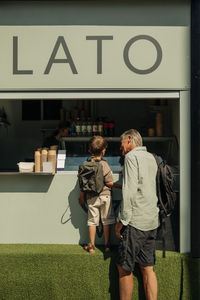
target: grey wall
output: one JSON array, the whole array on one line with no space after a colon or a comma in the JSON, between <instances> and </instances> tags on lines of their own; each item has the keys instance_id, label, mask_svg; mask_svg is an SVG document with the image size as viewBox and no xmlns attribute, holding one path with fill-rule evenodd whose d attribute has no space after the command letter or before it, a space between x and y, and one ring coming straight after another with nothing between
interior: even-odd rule
<instances>
[{"instance_id":1,"label":"grey wall","mask_svg":"<svg viewBox=\"0 0 200 300\"><path fill-rule=\"evenodd\" d=\"M3 25L81 25L125 25L148 26L186 26L190 24L190 0L151 0L113 1L92 1L1 1L0 6L0 24Z\"/></svg>"},{"instance_id":2,"label":"grey wall","mask_svg":"<svg viewBox=\"0 0 200 300\"><path fill-rule=\"evenodd\" d=\"M1 175L0 196L0 243L3 244L21 243L25 244L29 243L53 244L84 244L88 243L87 215L83 210L78 203L79 191L77 178L77 174L67 174L63 175L57 174L53 176L39 175L29 175L23 174L21 175ZM115 189L113 196L113 200L120 200L122 191ZM100 240L97 236L95 244L103 244L103 236ZM112 241L117 242L113 229L112 234ZM120 176L116 173L113 180L117 182Z\"/></svg>"},{"instance_id":3,"label":"grey wall","mask_svg":"<svg viewBox=\"0 0 200 300\"><path fill-rule=\"evenodd\" d=\"M0 25L121 25L126 26L130 25L137 26L190 26L190 0L157 0L107 1L96 1L91 1L0 1ZM40 146L42 142L42 137L40 132L40 128L49 127L56 127L58 122L45 122L41 121L33 122L29 121L25 122L21 121L21 101L12 101L0 100L0 107L4 106L11 124L8 131L0 126L0 168L11 168L15 167L17 162L33 155L34 149ZM137 111L133 103L129 106L127 114L125 105L119 110L111 110L113 106L108 102L106 107L98 104L99 111L104 115L103 110L109 111L114 118L119 118L119 111L121 115L119 121L121 125L120 130L117 130L116 134L120 134L121 132L129 127L135 127L140 126L145 120L145 115L137 112L145 109L141 107L141 102L137 106Z\"/></svg>"}]
</instances>

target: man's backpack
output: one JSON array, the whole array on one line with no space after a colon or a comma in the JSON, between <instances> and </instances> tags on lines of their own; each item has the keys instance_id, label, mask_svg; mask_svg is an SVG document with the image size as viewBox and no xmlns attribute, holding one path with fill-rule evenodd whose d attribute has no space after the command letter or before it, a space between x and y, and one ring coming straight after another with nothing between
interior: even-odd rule
<instances>
[{"instance_id":1,"label":"man's backpack","mask_svg":"<svg viewBox=\"0 0 200 300\"><path fill-rule=\"evenodd\" d=\"M157 191L158 203L159 211L160 225L158 229L158 235L157 239L162 239L163 243L163 257L165 257L165 244L166 226L165 222L167 217L169 217L173 212L175 207L176 199L176 194L174 189L175 183L174 176L170 166L169 166L165 160L164 160L159 156L155 154L153 154L155 159L158 166L156 181L157 181Z\"/></svg>"},{"instance_id":2,"label":"man's backpack","mask_svg":"<svg viewBox=\"0 0 200 300\"><path fill-rule=\"evenodd\" d=\"M79 166L78 174L79 186L81 191L83 192L94 193L94 194L99 195L103 189L104 185L103 167L99 160L91 161L91 159L89 159Z\"/></svg>"}]
</instances>

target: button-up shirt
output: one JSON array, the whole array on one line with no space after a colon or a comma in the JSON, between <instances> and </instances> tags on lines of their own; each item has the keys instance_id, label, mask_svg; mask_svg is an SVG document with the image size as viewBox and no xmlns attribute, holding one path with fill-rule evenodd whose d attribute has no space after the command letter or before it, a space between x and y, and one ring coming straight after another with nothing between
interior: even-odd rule
<instances>
[{"instance_id":1,"label":"button-up shirt","mask_svg":"<svg viewBox=\"0 0 200 300\"><path fill-rule=\"evenodd\" d=\"M158 215L159 210L157 206L158 199L156 193L156 184L157 164L154 157L151 153L147 152L146 147L136 147L125 155L122 182L122 200L118 219L126 226L128 224L140 230L146 231L151 230L157 228L159 224Z\"/></svg>"}]
</instances>

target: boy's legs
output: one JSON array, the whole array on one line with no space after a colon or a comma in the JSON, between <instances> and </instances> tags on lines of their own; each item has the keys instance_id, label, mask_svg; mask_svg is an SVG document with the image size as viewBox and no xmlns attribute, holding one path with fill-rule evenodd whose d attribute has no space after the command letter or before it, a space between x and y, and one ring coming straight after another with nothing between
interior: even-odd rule
<instances>
[{"instance_id":1,"label":"boy's legs","mask_svg":"<svg viewBox=\"0 0 200 300\"><path fill-rule=\"evenodd\" d=\"M89 237L90 243L93 247L95 244L95 240L96 230L96 226L88 226L89 230Z\"/></svg>"},{"instance_id":2,"label":"boy's legs","mask_svg":"<svg viewBox=\"0 0 200 300\"><path fill-rule=\"evenodd\" d=\"M110 230L110 225L115 223L115 218L113 210L111 201L111 197L108 195L102 195L104 196L100 196L101 202L100 210L101 218L103 224L104 236L104 240L105 246L108 246L109 242Z\"/></svg>"},{"instance_id":3,"label":"boy's legs","mask_svg":"<svg viewBox=\"0 0 200 300\"><path fill-rule=\"evenodd\" d=\"M95 196L87 199L88 209L88 222L89 238L90 242L88 246L87 245L86 250L89 250L90 253L94 252L95 241L96 229L97 224L98 226L99 220L99 208L100 202L99 197ZM90 247L91 246L93 247ZM94 249L91 249L92 248Z\"/></svg>"}]
</instances>

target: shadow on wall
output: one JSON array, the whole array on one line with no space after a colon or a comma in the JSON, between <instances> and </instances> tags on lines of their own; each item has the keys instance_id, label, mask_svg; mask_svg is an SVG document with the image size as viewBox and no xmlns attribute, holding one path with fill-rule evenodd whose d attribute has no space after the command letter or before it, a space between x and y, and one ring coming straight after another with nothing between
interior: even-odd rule
<instances>
[{"instance_id":1,"label":"shadow on wall","mask_svg":"<svg viewBox=\"0 0 200 300\"><path fill-rule=\"evenodd\" d=\"M79 244L82 245L89 243L89 239L87 221L87 214L81 207L78 202L79 194L80 193L78 180L77 180L73 190L70 193L67 200L66 201L66 208L61 218L61 224L65 225L69 222L77 229L79 230ZM100 245L104 244L104 234L101 238L96 235L95 245ZM116 238L114 232L114 226L111 226L111 242L116 245Z\"/></svg>"},{"instance_id":2,"label":"shadow on wall","mask_svg":"<svg viewBox=\"0 0 200 300\"><path fill-rule=\"evenodd\" d=\"M79 194L79 188L78 179L74 188L70 193L66 202L67 202L67 206L61 218L61 224L66 224L66 226L68 222L72 222L71 223L74 227L75 228L79 230L79 234L80 238L79 240L79 244L86 244L88 241L88 234L87 219L87 215L80 206L78 202Z\"/></svg>"},{"instance_id":3,"label":"shadow on wall","mask_svg":"<svg viewBox=\"0 0 200 300\"><path fill-rule=\"evenodd\" d=\"M34 175L32 174L28 175L24 173L23 174L15 175L1 175L0 180L0 193L29 193L27 192L34 193L45 193L48 191L52 181L54 177L52 174L48 175Z\"/></svg>"}]
</instances>

